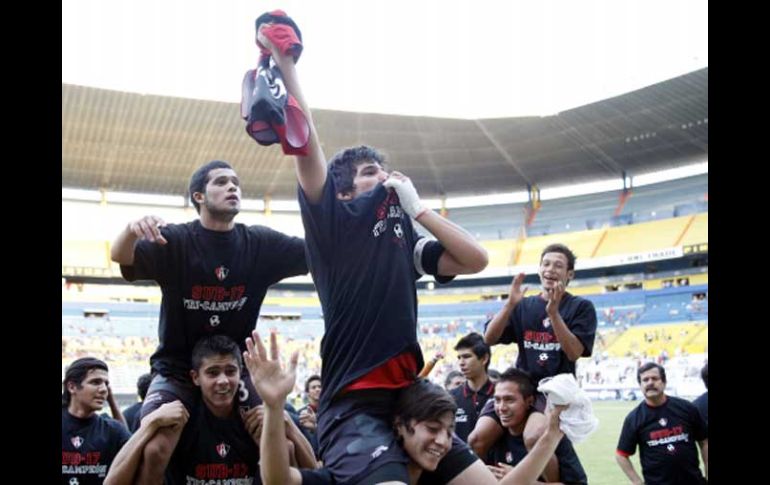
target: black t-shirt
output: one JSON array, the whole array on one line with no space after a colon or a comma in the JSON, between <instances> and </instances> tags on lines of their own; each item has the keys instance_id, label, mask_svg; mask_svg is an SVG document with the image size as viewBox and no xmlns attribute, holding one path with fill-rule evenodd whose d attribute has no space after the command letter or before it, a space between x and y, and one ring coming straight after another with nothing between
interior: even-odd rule
<instances>
[{"instance_id":1,"label":"black t-shirt","mask_svg":"<svg viewBox=\"0 0 770 485\"><path fill-rule=\"evenodd\" d=\"M238 413L226 418L218 418L211 413L203 402L199 401L187 424L174 451L166 473L166 483L170 485L191 484L261 484L259 465L259 450L253 439L248 433Z\"/></svg>"},{"instance_id":2,"label":"black t-shirt","mask_svg":"<svg viewBox=\"0 0 770 485\"><path fill-rule=\"evenodd\" d=\"M263 226L236 224L232 230L225 232L207 230L198 220L184 224L170 224L160 230L168 244L162 245L141 240L136 244L134 266L120 266L125 280L152 279L160 285L162 292L159 327L159 347L150 359L153 370L164 375L188 376L192 348L201 337L222 333L233 339L245 350L245 340L256 326L257 318L268 287L285 278L307 273L304 243L302 239L291 237Z\"/></svg>"},{"instance_id":3,"label":"black t-shirt","mask_svg":"<svg viewBox=\"0 0 770 485\"><path fill-rule=\"evenodd\" d=\"M333 176L329 173L319 204L309 203L301 187L298 194L306 238L308 262L323 310L325 331L321 344L322 372L324 383L318 413L323 413L333 398L347 385L390 359L404 352L413 352L417 361L417 370L424 364L417 338L417 301L415 281L423 274L436 274L438 260L444 248L439 243L419 237L413 227L411 219L402 209L395 191L390 191L381 184L350 201L337 200ZM438 281L445 282L452 278L439 277Z\"/></svg>"},{"instance_id":4,"label":"black t-shirt","mask_svg":"<svg viewBox=\"0 0 770 485\"><path fill-rule=\"evenodd\" d=\"M700 413L706 423L708 424L708 391L707 391L693 401L693 403L696 407Z\"/></svg>"},{"instance_id":5,"label":"black t-shirt","mask_svg":"<svg viewBox=\"0 0 770 485\"><path fill-rule=\"evenodd\" d=\"M575 373L575 362L570 361L562 350L561 344L557 340L551 323L546 312L547 301L539 295L523 298L511 313L510 319L500 338L499 343L517 343L519 351L515 367L529 372L535 382L562 373ZM589 357L592 352L597 325L596 312L593 303L586 299L565 293L559 306L559 313L570 331L580 340L584 347L583 357Z\"/></svg>"},{"instance_id":6,"label":"black t-shirt","mask_svg":"<svg viewBox=\"0 0 770 485\"><path fill-rule=\"evenodd\" d=\"M450 392L457 405L455 417L455 432L459 438L466 442L470 433L472 432L483 407L487 400L493 397L495 386L491 381L487 380L477 392L471 389L467 381L463 385L452 390Z\"/></svg>"},{"instance_id":7,"label":"black t-shirt","mask_svg":"<svg viewBox=\"0 0 770 485\"><path fill-rule=\"evenodd\" d=\"M703 420L695 406L689 401L668 395L666 402L659 407L650 407L645 401L638 405L625 419L616 452L624 456L634 455L638 443L640 450L640 460L645 483L652 484L702 484L706 482L700 471L696 442L707 439L707 425Z\"/></svg>"},{"instance_id":8,"label":"black t-shirt","mask_svg":"<svg viewBox=\"0 0 770 485\"><path fill-rule=\"evenodd\" d=\"M107 474L109 467L120 449L130 438L130 434L123 424L113 419L103 415L96 415L83 419L73 416L63 406L62 411L62 484L69 485L72 478L76 479L79 485L102 484Z\"/></svg>"},{"instance_id":9,"label":"black t-shirt","mask_svg":"<svg viewBox=\"0 0 770 485\"><path fill-rule=\"evenodd\" d=\"M558 460L559 468L559 481L568 484L587 484L587 476L569 439L565 436L560 441L554 453ZM515 466L529 453L523 441L523 435L515 436L506 431L503 436L495 444L489 453L494 464L500 462Z\"/></svg>"}]
</instances>

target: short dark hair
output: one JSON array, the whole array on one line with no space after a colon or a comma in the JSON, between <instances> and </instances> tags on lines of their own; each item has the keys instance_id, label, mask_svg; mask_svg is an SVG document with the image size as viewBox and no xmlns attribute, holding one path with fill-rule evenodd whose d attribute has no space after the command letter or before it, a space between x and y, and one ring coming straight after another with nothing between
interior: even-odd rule
<instances>
[{"instance_id":1,"label":"short dark hair","mask_svg":"<svg viewBox=\"0 0 770 485\"><path fill-rule=\"evenodd\" d=\"M462 373L460 371L456 370L451 370L447 375L444 381L444 387L446 388L455 377L464 377Z\"/></svg>"},{"instance_id":2,"label":"short dark hair","mask_svg":"<svg viewBox=\"0 0 770 485\"><path fill-rule=\"evenodd\" d=\"M200 205L194 198L194 193L198 192L205 193L205 187L209 180L209 172L213 170L223 168L232 169L232 166L227 162L219 160L214 160L198 168L191 177L189 187L189 197L198 214L200 214Z\"/></svg>"},{"instance_id":3,"label":"short dark hair","mask_svg":"<svg viewBox=\"0 0 770 485\"><path fill-rule=\"evenodd\" d=\"M457 409L457 405L453 397L443 388L423 378L419 378L412 384L401 390L395 406L394 417L410 431L413 431L410 425L411 419L419 422L436 419L449 411L454 416Z\"/></svg>"},{"instance_id":4,"label":"short dark hair","mask_svg":"<svg viewBox=\"0 0 770 485\"><path fill-rule=\"evenodd\" d=\"M69 405L71 399L71 395L66 386L71 382L73 383L80 388L83 381L91 370L98 369L103 370L108 372L108 367L106 363L99 359L91 357L83 357L72 362L66 369L63 383L62 406L65 407Z\"/></svg>"},{"instance_id":5,"label":"short dark hair","mask_svg":"<svg viewBox=\"0 0 770 485\"><path fill-rule=\"evenodd\" d=\"M240 350L237 344L230 337L223 335L215 335L202 338L195 344L192 353L192 370L199 371L203 363L203 359L213 356L226 355L230 355L236 360L239 370L242 366L242 358Z\"/></svg>"},{"instance_id":6,"label":"short dark hair","mask_svg":"<svg viewBox=\"0 0 770 485\"><path fill-rule=\"evenodd\" d=\"M148 389L152 380L152 377L150 373L145 373L140 376L137 380L137 393L141 400L144 400L148 391Z\"/></svg>"},{"instance_id":7,"label":"short dark hair","mask_svg":"<svg viewBox=\"0 0 770 485\"><path fill-rule=\"evenodd\" d=\"M703 381L706 388L707 390L708 388L708 361L701 370L701 377Z\"/></svg>"},{"instance_id":8,"label":"short dark hair","mask_svg":"<svg viewBox=\"0 0 770 485\"><path fill-rule=\"evenodd\" d=\"M637 371L637 382L641 385L641 374L653 369L658 369L662 383L667 383L666 377L666 373L664 367L656 363L652 362L648 362L639 367Z\"/></svg>"},{"instance_id":9,"label":"short dark hair","mask_svg":"<svg viewBox=\"0 0 770 485\"><path fill-rule=\"evenodd\" d=\"M530 374L528 372L512 367L507 369L501 374L497 384L505 382L511 382L516 383L523 398L527 398L535 395L535 385Z\"/></svg>"},{"instance_id":10,"label":"short dark hair","mask_svg":"<svg viewBox=\"0 0 770 485\"><path fill-rule=\"evenodd\" d=\"M485 371L489 368L491 357L491 350L489 345L485 343L483 338L478 332L472 332L460 339L455 346L453 350L470 349L480 361L485 355L489 357L485 366Z\"/></svg>"},{"instance_id":11,"label":"short dark hair","mask_svg":"<svg viewBox=\"0 0 770 485\"><path fill-rule=\"evenodd\" d=\"M329 169L335 183L337 193L345 194L354 190L354 179L358 166L368 161L376 162L385 167L385 158L378 150L366 145L361 145L356 147L350 147L342 150L336 153L329 162Z\"/></svg>"},{"instance_id":12,"label":"short dark hair","mask_svg":"<svg viewBox=\"0 0 770 485\"><path fill-rule=\"evenodd\" d=\"M313 374L306 379L305 384L305 392L309 392L309 387L311 382L316 380L322 382L321 380L321 376L316 374Z\"/></svg>"},{"instance_id":13,"label":"short dark hair","mask_svg":"<svg viewBox=\"0 0 770 485\"><path fill-rule=\"evenodd\" d=\"M565 245L560 243L549 244L541 253L540 262L547 253L558 253L562 254L567 258L568 270L574 270L576 258L575 254Z\"/></svg>"}]
</instances>

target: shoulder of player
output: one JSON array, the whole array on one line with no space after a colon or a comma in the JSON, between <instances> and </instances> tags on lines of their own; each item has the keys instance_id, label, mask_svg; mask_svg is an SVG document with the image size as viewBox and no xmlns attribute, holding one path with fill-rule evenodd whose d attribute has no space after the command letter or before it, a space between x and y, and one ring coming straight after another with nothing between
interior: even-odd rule
<instances>
[{"instance_id":1,"label":"shoulder of player","mask_svg":"<svg viewBox=\"0 0 770 485\"><path fill-rule=\"evenodd\" d=\"M693 409L697 410L697 409L694 403L686 399L680 397L667 395L669 405L675 407L687 409Z\"/></svg>"}]
</instances>

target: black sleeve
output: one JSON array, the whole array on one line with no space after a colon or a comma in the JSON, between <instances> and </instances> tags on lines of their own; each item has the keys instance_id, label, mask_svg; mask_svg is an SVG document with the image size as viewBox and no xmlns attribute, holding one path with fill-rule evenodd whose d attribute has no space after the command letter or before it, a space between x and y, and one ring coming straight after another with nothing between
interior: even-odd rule
<instances>
[{"instance_id":1,"label":"black sleeve","mask_svg":"<svg viewBox=\"0 0 770 485\"><path fill-rule=\"evenodd\" d=\"M621 433L617 447L617 450L627 455L633 455L636 451L637 444L636 437L636 431L634 428L633 419L634 413L627 415L624 421Z\"/></svg>"},{"instance_id":2,"label":"black sleeve","mask_svg":"<svg viewBox=\"0 0 770 485\"><path fill-rule=\"evenodd\" d=\"M574 321L568 323L569 330L580 340L584 347L582 357L591 357L597 326L597 321L596 312L593 303L588 300L584 300L580 302Z\"/></svg>"},{"instance_id":3,"label":"black sleeve","mask_svg":"<svg viewBox=\"0 0 770 485\"><path fill-rule=\"evenodd\" d=\"M701 441L708 438L708 424L696 406L691 403L687 402L690 418L692 425L693 438L697 441Z\"/></svg>"},{"instance_id":4,"label":"black sleeve","mask_svg":"<svg viewBox=\"0 0 770 485\"><path fill-rule=\"evenodd\" d=\"M452 281L456 275L438 275L438 262L445 249L440 242L424 237L417 237L413 253L415 270L421 275L428 274L434 276L436 281L443 284Z\"/></svg>"},{"instance_id":5,"label":"black sleeve","mask_svg":"<svg viewBox=\"0 0 770 485\"><path fill-rule=\"evenodd\" d=\"M169 275L173 273L172 265L174 256L179 250L180 238L175 227L167 226L161 228L161 233L166 240L168 244L162 245L142 239L136 242L134 249L134 265L120 265L121 274L126 281L145 280L154 280L160 284L166 284L169 279Z\"/></svg>"},{"instance_id":6,"label":"black sleeve","mask_svg":"<svg viewBox=\"0 0 770 485\"><path fill-rule=\"evenodd\" d=\"M313 203L308 200L301 186L298 183L298 197L306 240L312 238L321 249L323 254L330 253L335 243L335 235L337 230L336 211L337 213L336 201L335 186L332 174L327 171L327 178L325 183L320 201L317 203Z\"/></svg>"},{"instance_id":7,"label":"black sleeve","mask_svg":"<svg viewBox=\"0 0 770 485\"><path fill-rule=\"evenodd\" d=\"M289 236L267 227L251 226L250 230L259 232L262 239L263 252L260 257L268 274L268 280L273 284L285 278L309 273L305 254L305 243L303 239Z\"/></svg>"},{"instance_id":8,"label":"black sleeve","mask_svg":"<svg viewBox=\"0 0 770 485\"><path fill-rule=\"evenodd\" d=\"M515 329L515 322L520 320L519 311L520 311L520 307L523 303L523 300L517 304L517 305L511 312L510 316L506 325L497 343L508 344L518 342L518 340ZM485 328L486 331L486 325Z\"/></svg>"}]
</instances>

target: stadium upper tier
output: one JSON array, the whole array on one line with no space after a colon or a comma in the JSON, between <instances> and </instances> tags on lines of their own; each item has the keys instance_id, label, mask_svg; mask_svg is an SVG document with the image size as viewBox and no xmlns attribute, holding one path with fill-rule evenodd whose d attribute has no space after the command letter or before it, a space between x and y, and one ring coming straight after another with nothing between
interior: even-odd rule
<instances>
[{"instance_id":1,"label":"stadium upper tier","mask_svg":"<svg viewBox=\"0 0 770 485\"><path fill-rule=\"evenodd\" d=\"M564 243L573 249L578 258L578 269L591 267L620 265L648 258L655 259L679 257L695 246L701 251L707 249L708 237L708 212L629 225L515 239L491 240L481 240L489 255L489 266L481 276L488 276L511 274L512 270L533 273L538 263L542 249L549 244L556 242ZM119 267L109 260L110 240L62 239L62 277L85 276L120 277Z\"/></svg>"}]
</instances>

